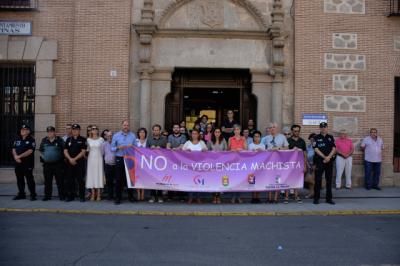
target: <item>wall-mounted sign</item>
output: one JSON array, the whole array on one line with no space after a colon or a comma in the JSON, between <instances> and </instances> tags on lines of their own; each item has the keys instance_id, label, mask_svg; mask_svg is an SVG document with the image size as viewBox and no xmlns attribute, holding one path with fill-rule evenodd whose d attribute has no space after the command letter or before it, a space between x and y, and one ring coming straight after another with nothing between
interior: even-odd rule
<instances>
[{"instance_id":1,"label":"wall-mounted sign","mask_svg":"<svg viewBox=\"0 0 400 266\"><path fill-rule=\"evenodd\" d=\"M0 20L0 35L32 35L32 22L28 21L4 21Z\"/></svg>"},{"instance_id":2,"label":"wall-mounted sign","mask_svg":"<svg viewBox=\"0 0 400 266\"><path fill-rule=\"evenodd\" d=\"M322 122L328 122L326 114L303 114L302 121L302 125L318 125Z\"/></svg>"}]
</instances>

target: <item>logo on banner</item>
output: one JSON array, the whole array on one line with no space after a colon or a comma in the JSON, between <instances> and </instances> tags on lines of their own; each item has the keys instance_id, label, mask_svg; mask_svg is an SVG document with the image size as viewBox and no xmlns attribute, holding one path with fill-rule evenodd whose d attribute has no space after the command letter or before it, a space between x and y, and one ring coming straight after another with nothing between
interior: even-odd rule
<instances>
[{"instance_id":1,"label":"logo on banner","mask_svg":"<svg viewBox=\"0 0 400 266\"><path fill-rule=\"evenodd\" d=\"M280 175L277 175L275 178L275 182L276 184L280 184L281 183L281 179Z\"/></svg>"},{"instance_id":2,"label":"logo on banner","mask_svg":"<svg viewBox=\"0 0 400 266\"><path fill-rule=\"evenodd\" d=\"M226 175L225 174L222 178L222 185L225 186L229 186L229 177Z\"/></svg>"},{"instance_id":3,"label":"logo on banner","mask_svg":"<svg viewBox=\"0 0 400 266\"><path fill-rule=\"evenodd\" d=\"M204 178L200 177L202 176L196 175L198 176L194 176L193 181L196 185L205 185L205 181Z\"/></svg>"},{"instance_id":4,"label":"logo on banner","mask_svg":"<svg viewBox=\"0 0 400 266\"><path fill-rule=\"evenodd\" d=\"M162 186L164 186L173 187L178 185L173 183L173 179L172 175L166 175L161 178L160 182L158 182L155 184Z\"/></svg>"},{"instance_id":5,"label":"logo on banner","mask_svg":"<svg viewBox=\"0 0 400 266\"><path fill-rule=\"evenodd\" d=\"M254 185L256 182L256 178L254 174L255 173L250 173L249 175L248 173L247 179L249 184Z\"/></svg>"},{"instance_id":6,"label":"logo on banner","mask_svg":"<svg viewBox=\"0 0 400 266\"><path fill-rule=\"evenodd\" d=\"M129 176L132 186L135 186L135 184L137 180L138 176L136 174L136 168L137 162L135 156L129 155L125 155L124 157L125 165L127 168L129 175Z\"/></svg>"},{"instance_id":7,"label":"logo on banner","mask_svg":"<svg viewBox=\"0 0 400 266\"><path fill-rule=\"evenodd\" d=\"M162 182L169 183L171 183L172 179L172 176L170 175L166 175L162 178Z\"/></svg>"}]
</instances>

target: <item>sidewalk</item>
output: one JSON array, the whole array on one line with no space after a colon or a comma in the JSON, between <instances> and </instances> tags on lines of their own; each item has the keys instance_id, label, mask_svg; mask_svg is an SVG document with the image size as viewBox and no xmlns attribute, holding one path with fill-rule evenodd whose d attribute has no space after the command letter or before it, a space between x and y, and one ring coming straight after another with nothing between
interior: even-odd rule
<instances>
[{"instance_id":1,"label":"sidewalk","mask_svg":"<svg viewBox=\"0 0 400 266\"><path fill-rule=\"evenodd\" d=\"M212 216L259 216L300 215L362 215L385 214L400 214L400 188L394 187L389 187L385 188L381 191L372 190L368 191L362 188L356 188L352 190L333 190L335 205L330 205L325 203L323 193L319 205L312 204L312 200L304 199L302 205L292 201L287 204L268 204L264 203L258 204L252 204L248 203L240 204L234 204L226 203L219 205L210 204L208 199L203 200L204 204L189 204L181 202L166 202L162 204L156 203L139 202L131 203L126 200L120 205L115 205L111 202L106 200L99 202L93 202L87 201L83 203L76 201L67 203L59 201L56 196L50 201L45 202L41 201L44 185L37 185L38 200L33 202L26 200L21 200L15 201L11 199L17 192L16 184L0 184L0 211L15 212L44 212L61 213L94 214L135 215L177 215ZM249 202L250 194L243 193L244 202ZM230 202L228 197L225 202ZM55 187L53 191L57 191Z\"/></svg>"}]
</instances>

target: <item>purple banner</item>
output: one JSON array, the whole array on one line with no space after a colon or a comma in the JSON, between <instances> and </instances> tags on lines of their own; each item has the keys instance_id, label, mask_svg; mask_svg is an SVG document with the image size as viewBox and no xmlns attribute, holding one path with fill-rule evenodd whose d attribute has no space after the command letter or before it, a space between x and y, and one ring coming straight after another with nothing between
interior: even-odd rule
<instances>
[{"instance_id":1,"label":"purple banner","mask_svg":"<svg viewBox=\"0 0 400 266\"><path fill-rule=\"evenodd\" d=\"M215 152L211 151L203 152L173 151L165 149L149 149L132 147L127 150L125 161L128 187L133 188L162 190L212 192L225 192L266 191L296 188L302 188L304 175L304 156L301 150L246 152Z\"/></svg>"}]
</instances>

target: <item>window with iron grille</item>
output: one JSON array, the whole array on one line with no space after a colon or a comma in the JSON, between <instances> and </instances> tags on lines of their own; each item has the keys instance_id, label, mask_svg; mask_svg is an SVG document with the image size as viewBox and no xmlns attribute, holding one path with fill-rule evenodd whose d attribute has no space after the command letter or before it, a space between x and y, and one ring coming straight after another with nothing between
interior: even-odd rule
<instances>
[{"instance_id":1,"label":"window with iron grille","mask_svg":"<svg viewBox=\"0 0 400 266\"><path fill-rule=\"evenodd\" d=\"M0 166L5 167L13 165L14 163L11 152L13 141L19 132L18 128L24 123L29 125L33 131L34 127L35 97L35 64L22 64L14 63L12 64L0 64L0 123L1 127L0 142Z\"/></svg>"},{"instance_id":2,"label":"window with iron grille","mask_svg":"<svg viewBox=\"0 0 400 266\"><path fill-rule=\"evenodd\" d=\"M0 0L0 9L4 9L17 10L15 11L22 10L37 9L38 7L38 0Z\"/></svg>"},{"instance_id":3,"label":"window with iron grille","mask_svg":"<svg viewBox=\"0 0 400 266\"><path fill-rule=\"evenodd\" d=\"M400 0L388 0L389 7L389 11L387 15L388 16L400 16Z\"/></svg>"}]
</instances>

